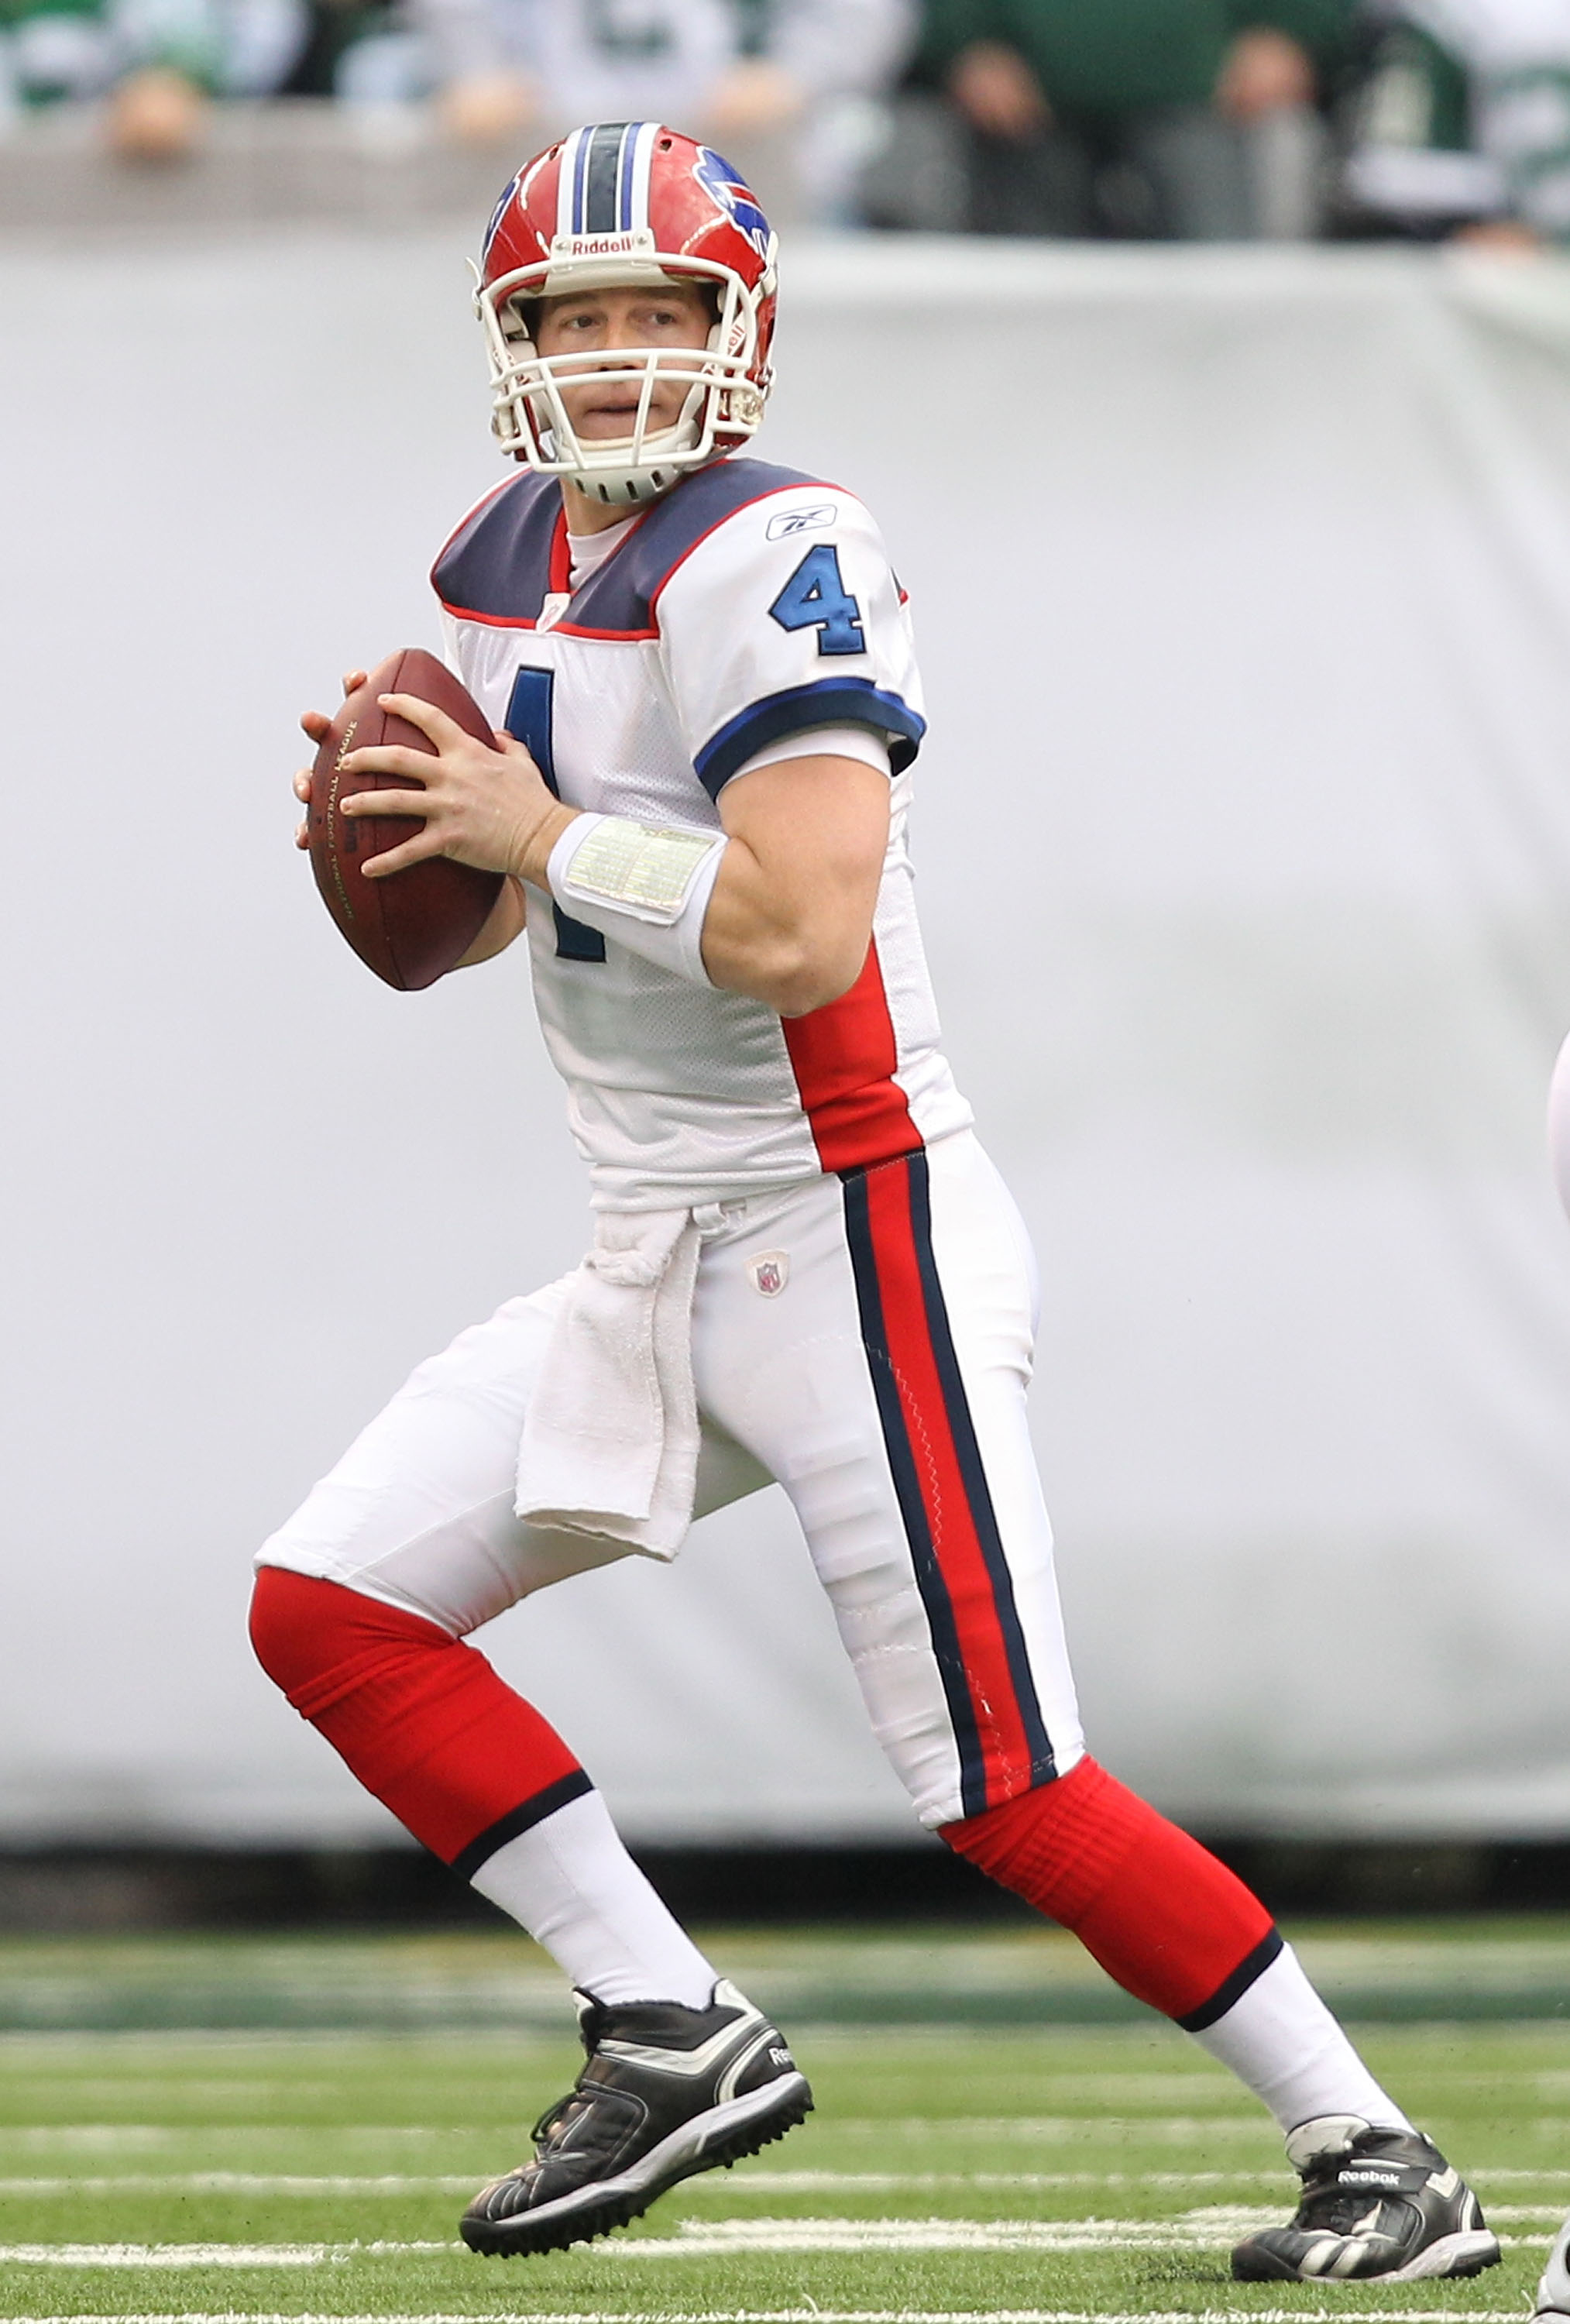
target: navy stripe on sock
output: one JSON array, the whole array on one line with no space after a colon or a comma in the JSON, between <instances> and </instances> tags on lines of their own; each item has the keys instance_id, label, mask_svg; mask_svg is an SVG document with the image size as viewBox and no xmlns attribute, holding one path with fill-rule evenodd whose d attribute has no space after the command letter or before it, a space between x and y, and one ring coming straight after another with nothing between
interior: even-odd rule
<instances>
[{"instance_id":1,"label":"navy stripe on sock","mask_svg":"<svg viewBox=\"0 0 1570 2324\"><path fill-rule=\"evenodd\" d=\"M452 1861L450 1869L467 1881L501 1848L572 1801L592 1792L594 1785L581 1767L556 1780L502 1816L470 1843Z\"/></svg>"},{"instance_id":2,"label":"navy stripe on sock","mask_svg":"<svg viewBox=\"0 0 1570 2324\"><path fill-rule=\"evenodd\" d=\"M1274 1926L1245 1957L1201 2006L1174 2020L1181 2029L1190 2033L1201 2032L1215 2024L1227 2013L1284 1950L1284 1939Z\"/></svg>"}]
</instances>

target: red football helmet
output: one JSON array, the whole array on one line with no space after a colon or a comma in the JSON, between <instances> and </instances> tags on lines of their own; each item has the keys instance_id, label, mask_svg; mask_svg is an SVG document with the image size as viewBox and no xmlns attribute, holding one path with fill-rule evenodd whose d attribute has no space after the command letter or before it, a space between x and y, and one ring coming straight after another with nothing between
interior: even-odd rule
<instances>
[{"instance_id":1,"label":"red football helmet","mask_svg":"<svg viewBox=\"0 0 1570 2324\"><path fill-rule=\"evenodd\" d=\"M776 238L757 201L729 164L709 149L656 123L593 124L578 129L524 166L498 203L485 236L475 298L491 362L494 429L503 447L541 473L568 477L606 503L642 504L670 487L683 474L741 444L757 429L771 382L768 355L776 309ZM533 301L564 293L656 286L675 281L709 285L718 310L704 349L636 348L593 363L597 378L635 383L640 394L631 435L612 440L583 441L574 431L557 382L564 373L581 377L587 355L540 355L532 335ZM676 424L657 429L648 423L656 368L662 383L676 380L687 390Z\"/></svg>"}]
</instances>

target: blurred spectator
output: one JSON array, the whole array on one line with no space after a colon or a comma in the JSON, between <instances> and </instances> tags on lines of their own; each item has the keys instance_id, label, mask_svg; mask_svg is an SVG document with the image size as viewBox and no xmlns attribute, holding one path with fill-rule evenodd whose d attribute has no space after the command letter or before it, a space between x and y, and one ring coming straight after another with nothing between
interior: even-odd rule
<instances>
[{"instance_id":1,"label":"blurred spectator","mask_svg":"<svg viewBox=\"0 0 1570 2324\"><path fill-rule=\"evenodd\" d=\"M1570 240L1570 0L1383 0L1366 19L1367 61L1345 111L1348 151L1345 183L1354 227L1428 237L1452 234L1504 247L1533 247L1539 240Z\"/></svg>"},{"instance_id":2,"label":"blurred spectator","mask_svg":"<svg viewBox=\"0 0 1570 2324\"><path fill-rule=\"evenodd\" d=\"M270 95L283 82L306 39L308 22L305 0L0 0L0 127L23 111L62 99L107 97L104 116L106 142L124 159L151 162L179 161L200 143L211 97Z\"/></svg>"},{"instance_id":3,"label":"blurred spectator","mask_svg":"<svg viewBox=\"0 0 1570 2324\"><path fill-rule=\"evenodd\" d=\"M877 99L896 75L915 39L914 0L409 0L404 19L346 48L335 77L337 93L360 103L435 95L447 130L468 142L499 142L583 120L659 118L686 124L719 142L783 134L794 146L806 210L826 219L847 215L862 158L877 136Z\"/></svg>"},{"instance_id":4,"label":"blurred spectator","mask_svg":"<svg viewBox=\"0 0 1570 2324\"><path fill-rule=\"evenodd\" d=\"M961 123L964 215L951 222L986 233L1220 240L1312 233L1318 225L1324 137L1316 107L1322 62L1346 39L1353 0L927 0L922 65ZM880 206L886 211L886 171L880 174Z\"/></svg>"}]
</instances>

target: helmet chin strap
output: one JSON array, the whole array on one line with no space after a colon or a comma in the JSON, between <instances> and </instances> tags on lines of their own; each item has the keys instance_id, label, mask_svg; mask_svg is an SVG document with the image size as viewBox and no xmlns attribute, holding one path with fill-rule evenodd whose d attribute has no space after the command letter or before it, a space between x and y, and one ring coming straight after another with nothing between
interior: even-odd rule
<instances>
[{"instance_id":1,"label":"helmet chin strap","mask_svg":"<svg viewBox=\"0 0 1570 2324\"><path fill-rule=\"evenodd\" d=\"M613 461L557 470L590 500L609 506L643 507L673 487L692 466L671 459L670 455L691 448L686 426L679 424L645 438L638 463L620 467ZM555 432L546 428L540 431L540 447L548 460L559 458ZM602 448L611 454L624 442L629 449L633 439L605 439Z\"/></svg>"}]
</instances>

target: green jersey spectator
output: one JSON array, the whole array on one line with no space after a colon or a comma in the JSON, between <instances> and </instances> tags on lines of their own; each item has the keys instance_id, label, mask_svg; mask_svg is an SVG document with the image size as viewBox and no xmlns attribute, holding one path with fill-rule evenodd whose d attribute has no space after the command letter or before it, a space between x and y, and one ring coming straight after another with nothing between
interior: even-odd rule
<instances>
[{"instance_id":1,"label":"green jersey spectator","mask_svg":"<svg viewBox=\"0 0 1570 2324\"><path fill-rule=\"evenodd\" d=\"M199 142L207 102L212 96L258 96L271 93L283 80L305 36L305 0L0 0L0 125L28 109L64 101L106 97L106 134L109 146L128 160L179 160Z\"/></svg>"},{"instance_id":2,"label":"green jersey spectator","mask_svg":"<svg viewBox=\"0 0 1570 2324\"><path fill-rule=\"evenodd\" d=\"M970 137L971 226L981 231L1071 234L1120 231L1200 239L1244 238L1262 230L1256 130L1277 116L1293 116L1308 136L1323 67L1348 38L1353 0L927 0L923 62L964 118Z\"/></svg>"},{"instance_id":3,"label":"green jersey spectator","mask_svg":"<svg viewBox=\"0 0 1570 2324\"><path fill-rule=\"evenodd\" d=\"M1362 227L1432 237L1457 231L1500 239L1570 240L1570 0L1388 0L1367 20L1368 61L1348 106L1348 152L1344 178L1352 223Z\"/></svg>"}]
</instances>

